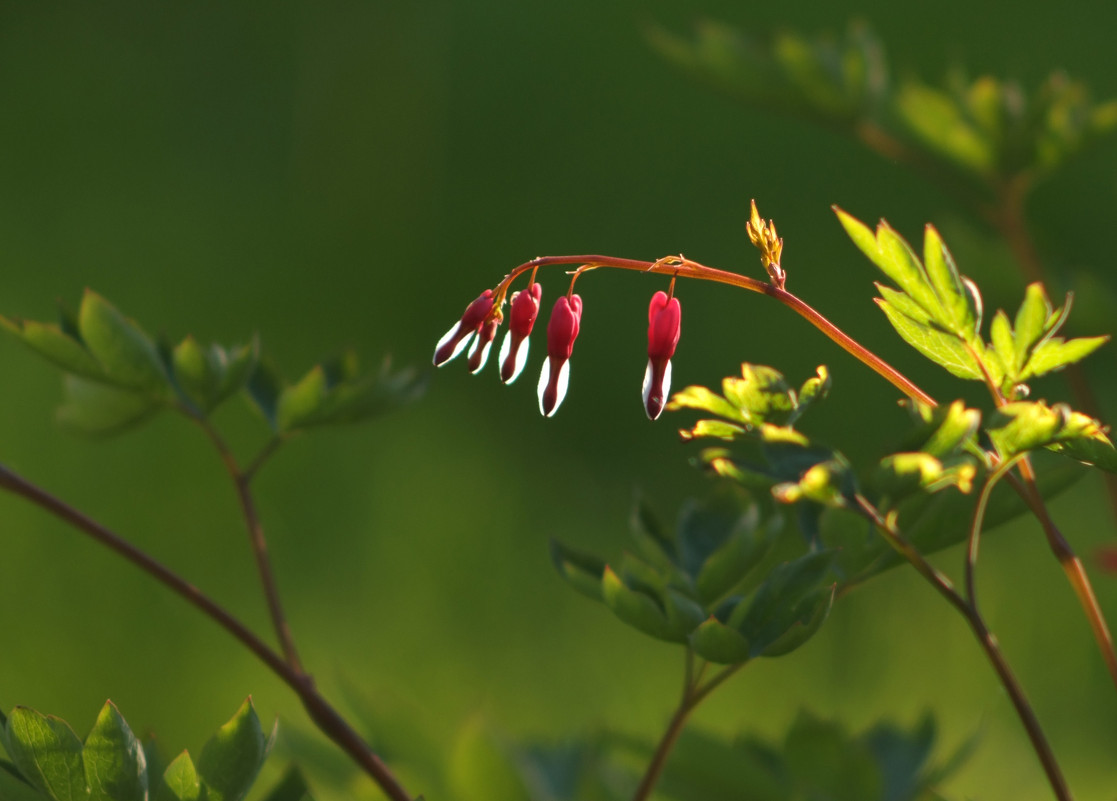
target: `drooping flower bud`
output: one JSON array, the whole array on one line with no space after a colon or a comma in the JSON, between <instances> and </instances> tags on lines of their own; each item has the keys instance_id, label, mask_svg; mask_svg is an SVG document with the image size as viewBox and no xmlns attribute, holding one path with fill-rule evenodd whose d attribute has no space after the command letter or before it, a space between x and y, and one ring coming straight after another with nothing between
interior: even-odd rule
<instances>
[{"instance_id":1,"label":"drooping flower bud","mask_svg":"<svg viewBox=\"0 0 1117 801\"><path fill-rule=\"evenodd\" d=\"M509 329L502 342L499 356L501 380L506 384L510 384L518 377L526 363L529 349L529 336L539 312L542 289L541 284L533 282L529 288L514 294L511 302Z\"/></svg>"},{"instance_id":2,"label":"drooping flower bud","mask_svg":"<svg viewBox=\"0 0 1117 801\"><path fill-rule=\"evenodd\" d=\"M671 375L671 359L675 351L680 335L681 310L678 299L659 291L653 296L649 308L648 351L649 358L643 384L643 401L648 418L654 421L661 414L670 391Z\"/></svg>"},{"instance_id":3,"label":"drooping flower bud","mask_svg":"<svg viewBox=\"0 0 1117 801\"><path fill-rule=\"evenodd\" d=\"M472 374L476 374L482 370L487 361L491 347L501 320L498 315L482 325L470 348L468 356L468 367Z\"/></svg>"},{"instance_id":4,"label":"drooping flower bud","mask_svg":"<svg viewBox=\"0 0 1117 801\"><path fill-rule=\"evenodd\" d=\"M538 385L538 394L541 413L547 417L552 416L565 397L569 378L569 361L575 340L579 333L582 304L581 297L576 294L569 298L564 295L557 300L553 308L547 331L548 343L548 355L542 369Z\"/></svg>"},{"instance_id":5,"label":"drooping flower bud","mask_svg":"<svg viewBox=\"0 0 1117 801\"><path fill-rule=\"evenodd\" d=\"M469 342L472 335L478 332L493 306L492 290L486 290L469 305L458 322L438 341L432 362L436 366L441 366L459 355ZM488 340L491 344L492 337Z\"/></svg>"}]
</instances>

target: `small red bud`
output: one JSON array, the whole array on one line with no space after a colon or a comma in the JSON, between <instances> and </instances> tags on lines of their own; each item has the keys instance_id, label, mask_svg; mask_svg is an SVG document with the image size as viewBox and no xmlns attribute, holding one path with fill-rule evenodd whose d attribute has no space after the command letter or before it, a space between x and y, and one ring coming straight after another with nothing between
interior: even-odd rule
<instances>
[{"instance_id":1,"label":"small red bud","mask_svg":"<svg viewBox=\"0 0 1117 801\"><path fill-rule=\"evenodd\" d=\"M526 363L529 347L528 339L538 315L541 300L542 286L533 282L530 287L513 295L510 311L510 325L502 343L500 351L501 379L506 384L510 384L518 377Z\"/></svg>"},{"instance_id":2,"label":"small red bud","mask_svg":"<svg viewBox=\"0 0 1117 801\"><path fill-rule=\"evenodd\" d=\"M574 294L572 297L562 296L555 303L548 325L548 356L543 366L538 386L538 393L541 413L548 417L552 416L564 399L568 387L569 371L569 361L575 340L579 334L582 303L580 296Z\"/></svg>"},{"instance_id":3,"label":"small red bud","mask_svg":"<svg viewBox=\"0 0 1117 801\"><path fill-rule=\"evenodd\" d=\"M659 290L652 298L649 308L648 351L649 357L643 384L643 400L648 419L655 420L661 414L670 391L671 375L671 359L674 354L680 335L681 312L679 300Z\"/></svg>"},{"instance_id":4,"label":"small red bud","mask_svg":"<svg viewBox=\"0 0 1117 801\"><path fill-rule=\"evenodd\" d=\"M434 366L441 366L459 355L469 342L472 335L478 332L493 306L492 290L486 290L469 305L458 322L439 340L434 355L433 362Z\"/></svg>"}]
</instances>

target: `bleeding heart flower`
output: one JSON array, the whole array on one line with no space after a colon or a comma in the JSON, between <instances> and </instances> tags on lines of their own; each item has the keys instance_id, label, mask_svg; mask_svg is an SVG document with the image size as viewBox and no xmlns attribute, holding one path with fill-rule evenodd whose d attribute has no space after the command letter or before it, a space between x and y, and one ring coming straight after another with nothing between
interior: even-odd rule
<instances>
[{"instance_id":1,"label":"bleeding heart flower","mask_svg":"<svg viewBox=\"0 0 1117 801\"><path fill-rule=\"evenodd\" d=\"M568 385L569 373L569 361L575 340L578 336L582 311L582 299L576 294L569 297L564 295L557 300L553 308L547 331L548 343L548 356L544 363L538 385L538 394L541 413L547 417L552 416L565 397Z\"/></svg>"},{"instance_id":2,"label":"bleeding heart flower","mask_svg":"<svg viewBox=\"0 0 1117 801\"><path fill-rule=\"evenodd\" d=\"M681 310L678 299L659 291L653 296L649 308L648 351L649 357L643 384L643 401L648 418L654 421L661 414L670 391L671 375L671 358L675 351L680 335Z\"/></svg>"},{"instance_id":3,"label":"bleeding heart flower","mask_svg":"<svg viewBox=\"0 0 1117 801\"><path fill-rule=\"evenodd\" d=\"M480 330L493 305L492 290L486 290L469 305L458 322L438 341L432 362L436 366L441 366L459 355L469 342L471 337ZM479 365L482 366L489 350L485 345ZM495 324L488 340L489 345L495 335Z\"/></svg>"},{"instance_id":4,"label":"bleeding heart flower","mask_svg":"<svg viewBox=\"0 0 1117 801\"><path fill-rule=\"evenodd\" d=\"M496 331L502 319L498 316L482 324L477 336L473 341L468 354L468 367L472 374L476 374L482 370L488 358L492 343L495 339Z\"/></svg>"},{"instance_id":5,"label":"bleeding heart flower","mask_svg":"<svg viewBox=\"0 0 1117 801\"><path fill-rule=\"evenodd\" d=\"M539 312L542 289L541 284L533 282L527 290L517 292L512 298L510 310L510 326L502 342L499 356L501 379L505 384L512 384L522 371L527 359L529 348L529 336Z\"/></svg>"}]
</instances>

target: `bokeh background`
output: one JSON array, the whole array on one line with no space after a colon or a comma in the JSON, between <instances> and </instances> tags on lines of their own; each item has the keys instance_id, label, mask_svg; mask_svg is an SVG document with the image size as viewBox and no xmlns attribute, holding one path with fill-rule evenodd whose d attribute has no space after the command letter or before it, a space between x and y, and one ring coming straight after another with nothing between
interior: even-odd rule
<instances>
[{"instance_id":1,"label":"bokeh background","mask_svg":"<svg viewBox=\"0 0 1117 801\"><path fill-rule=\"evenodd\" d=\"M1002 251L937 190L838 135L738 105L680 74L647 47L648 24L683 33L704 16L752 28L842 29L851 16L867 20L886 43L895 72L937 80L955 66L1035 83L1056 66L1087 82L1101 98L1117 95L1112 46L1117 4L943 1L923 10L892 2L766 4L576 0L550 4L487 0L401 2L0 4L0 313L42 319L92 286L152 331L232 343L259 332L266 351L289 377L348 345L373 367L386 352L399 364L428 364L434 343L475 295L533 255L583 252L650 258L680 252L709 264L760 274L743 229L750 196L778 222L793 288L942 398L959 392L950 378L901 344L871 304L873 274L830 215L833 202L870 221L883 215L912 239L933 220L993 306L1017 306L1022 290ZM684 498L707 488L667 420L649 425L639 403L647 297L664 283L653 276L595 273L579 283L586 309L567 401L554 420L538 416L532 374L508 389L457 364L434 375L428 397L384 420L294 440L258 479L259 501L293 629L324 692L377 708L389 746L398 720L413 721L439 754L465 722L480 719L507 738L555 741L604 727L657 735L676 699L681 667L675 648L645 639L565 587L548 564L549 537L619 555L635 487L669 520ZM263 717L279 716L300 750L321 752L313 772L320 797L376 797L362 779L345 788L337 756L313 731L291 693L223 632L128 565L16 499L0 497L0 707L24 704L65 717L83 734L109 697L136 728L155 731L169 752L199 746L250 692ZM779 738L801 708L860 730L883 716L907 724L931 709L940 721L944 753L980 730L977 755L944 789L954 798L1033 799L1049 797L1010 705L962 624L909 570L895 570L842 601L816 640L790 658L753 664L697 713L695 726ZM175 567L263 632L268 625L231 489L202 435L169 415L112 441L82 441L54 424L59 375L9 338L0 339L0 458ZM987 539L980 579L984 606L1081 798L1112 798L1117 791L1117 699L1071 594L1033 522L1021 522ZM685 327L675 363L676 384L715 382L745 360L775 365L798 383L823 362L834 372L833 399L814 415L816 429L857 460L903 429L895 391L778 305L718 287L680 285ZM1112 330L1112 213L1117 204L1117 144L1089 153L1040 190L1031 209L1045 256L1068 288L1094 272L1077 320L1089 334ZM1082 554L1114 539L1097 480L1088 478L1054 503L1055 514ZM245 455L263 440L263 426L237 402L219 420ZM1090 368L1101 392L1114 395L1112 346ZM1117 580L1092 568L1103 607L1117 618ZM557 272L544 276L546 307L565 284ZM1040 388L1051 400L1067 397L1058 379ZM938 561L959 565L957 549Z\"/></svg>"}]
</instances>

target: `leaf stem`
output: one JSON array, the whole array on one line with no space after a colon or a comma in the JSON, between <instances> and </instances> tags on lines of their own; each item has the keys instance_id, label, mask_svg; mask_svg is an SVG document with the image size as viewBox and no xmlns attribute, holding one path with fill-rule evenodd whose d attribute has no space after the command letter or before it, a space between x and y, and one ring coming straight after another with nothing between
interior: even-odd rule
<instances>
[{"instance_id":1,"label":"leaf stem","mask_svg":"<svg viewBox=\"0 0 1117 801\"><path fill-rule=\"evenodd\" d=\"M412 797L403 787L379 757L325 698L318 693L311 678L290 664L235 617L193 585L152 557L101 524L0 464L0 488L31 502L126 559L192 605L232 635L296 693L310 717L324 734L350 756L373 780L391 801L412 801Z\"/></svg>"},{"instance_id":2,"label":"leaf stem","mask_svg":"<svg viewBox=\"0 0 1117 801\"><path fill-rule=\"evenodd\" d=\"M1010 698L1057 799L1061 801L1072 801L1072 797L1061 770L1039 722L1019 682L1011 670L995 637L989 629L978 609L974 592L973 569L975 563L978 538L974 531L981 526L985 505L980 499L971 527L966 572L967 598L962 597L954 588L948 578L932 566L896 526L893 518L884 516L863 496L857 495L860 512L875 525L889 544L905 557L966 620ZM983 500L987 500L988 494L996 480L1007 473L1009 468L991 473L982 492Z\"/></svg>"},{"instance_id":3,"label":"leaf stem","mask_svg":"<svg viewBox=\"0 0 1117 801\"><path fill-rule=\"evenodd\" d=\"M517 266L496 286L494 309L499 307L513 280L523 273L545 265L558 264L581 264L589 266L614 268L711 281L744 289L771 297L801 316L826 336L892 384L906 396L925 404L936 405L932 398L896 369L848 335L812 307L793 294L772 284L735 273L709 267L683 257L669 257L652 262L598 255L543 256Z\"/></svg>"},{"instance_id":4,"label":"leaf stem","mask_svg":"<svg viewBox=\"0 0 1117 801\"><path fill-rule=\"evenodd\" d=\"M216 449L234 485L273 626L285 659L296 673L305 675L288 622L284 613L268 551L267 542L250 487L251 478L266 458L273 452L281 440L274 438L264 448L248 470L242 470L225 441L205 417L191 415L192 419L202 428Z\"/></svg>"}]
</instances>

